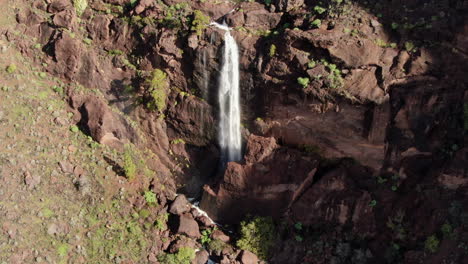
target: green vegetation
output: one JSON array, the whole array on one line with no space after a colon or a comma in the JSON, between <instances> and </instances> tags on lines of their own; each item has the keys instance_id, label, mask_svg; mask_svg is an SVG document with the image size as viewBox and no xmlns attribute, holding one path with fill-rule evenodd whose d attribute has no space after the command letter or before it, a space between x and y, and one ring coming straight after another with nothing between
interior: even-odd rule
<instances>
[{"instance_id":1,"label":"green vegetation","mask_svg":"<svg viewBox=\"0 0 468 264\"><path fill-rule=\"evenodd\" d=\"M269 56L271 57L275 56L276 52L276 45L272 44L271 45L269 51Z\"/></svg>"},{"instance_id":2,"label":"green vegetation","mask_svg":"<svg viewBox=\"0 0 468 264\"><path fill-rule=\"evenodd\" d=\"M273 0L264 0L264 2L266 6L270 6L272 1Z\"/></svg>"},{"instance_id":3,"label":"green vegetation","mask_svg":"<svg viewBox=\"0 0 468 264\"><path fill-rule=\"evenodd\" d=\"M397 46L397 44L395 43L387 43L381 39L377 39L375 42L376 45L383 48L396 48Z\"/></svg>"},{"instance_id":4,"label":"green vegetation","mask_svg":"<svg viewBox=\"0 0 468 264\"><path fill-rule=\"evenodd\" d=\"M316 19L311 22L311 26L314 28L319 28L321 25L322 21L320 19Z\"/></svg>"},{"instance_id":5,"label":"green vegetation","mask_svg":"<svg viewBox=\"0 0 468 264\"><path fill-rule=\"evenodd\" d=\"M10 64L12 65L7 66L5 70L6 70L6 72L10 74L14 73L17 69L17 66L14 64Z\"/></svg>"},{"instance_id":6,"label":"green vegetation","mask_svg":"<svg viewBox=\"0 0 468 264\"><path fill-rule=\"evenodd\" d=\"M241 238L237 241L236 245L240 248L246 250L251 251L262 259L267 259L269 255L269 250L274 243L277 238L277 235L275 230L275 226L271 217L255 217L249 220L242 221L240 225L240 232Z\"/></svg>"},{"instance_id":7,"label":"green vegetation","mask_svg":"<svg viewBox=\"0 0 468 264\"><path fill-rule=\"evenodd\" d=\"M409 52L414 52L415 50L415 45L411 42L405 42L404 47L405 45L405 49Z\"/></svg>"},{"instance_id":8,"label":"green vegetation","mask_svg":"<svg viewBox=\"0 0 468 264\"><path fill-rule=\"evenodd\" d=\"M326 77L329 81L328 86L331 88L335 89L339 88L343 86L343 80L341 76L341 70L338 69L336 65L328 62L324 59L323 60L322 58L321 63L328 68L330 74Z\"/></svg>"},{"instance_id":9,"label":"green vegetation","mask_svg":"<svg viewBox=\"0 0 468 264\"><path fill-rule=\"evenodd\" d=\"M193 17L194 15L194 17L191 24L192 24L191 29L193 31L199 36L201 36L202 32L207 26L210 22L210 18L202 13L201 11L195 9Z\"/></svg>"},{"instance_id":10,"label":"green vegetation","mask_svg":"<svg viewBox=\"0 0 468 264\"><path fill-rule=\"evenodd\" d=\"M206 229L201 232L201 242L203 245L206 244L210 243L212 239L211 240L211 235L213 231L212 229Z\"/></svg>"},{"instance_id":11,"label":"green vegetation","mask_svg":"<svg viewBox=\"0 0 468 264\"><path fill-rule=\"evenodd\" d=\"M165 213L159 216L158 217L155 222L155 226L157 230L163 231L167 229L167 223L169 216L169 214Z\"/></svg>"},{"instance_id":12,"label":"green vegetation","mask_svg":"<svg viewBox=\"0 0 468 264\"><path fill-rule=\"evenodd\" d=\"M77 125L74 125L70 126L70 131L74 133L76 133L80 130L79 129Z\"/></svg>"},{"instance_id":13,"label":"green vegetation","mask_svg":"<svg viewBox=\"0 0 468 264\"><path fill-rule=\"evenodd\" d=\"M214 252L219 255L228 245L224 242L218 239L213 239L215 240L212 240L208 243L207 248L210 251Z\"/></svg>"},{"instance_id":14,"label":"green vegetation","mask_svg":"<svg viewBox=\"0 0 468 264\"><path fill-rule=\"evenodd\" d=\"M375 207L377 205L377 201L375 200L371 200L369 204L370 207Z\"/></svg>"},{"instance_id":15,"label":"green vegetation","mask_svg":"<svg viewBox=\"0 0 468 264\"><path fill-rule=\"evenodd\" d=\"M124 53L123 51L116 49L112 49L114 50L109 50L108 53L109 55L114 56L123 55Z\"/></svg>"},{"instance_id":16,"label":"green vegetation","mask_svg":"<svg viewBox=\"0 0 468 264\"><path fill-rule=\"evenodd\" d=\"M439 246L439 242L440 243L438 239L435 235L431 235L426 239L424 244L425 250L426 250L431 253L433 253L437 252Z\"/></svg>"},{"instance_id":17,"label":"green vegetation","mask_svg":"<svg viewBox=\"0 0 468 264\"><path fill-rule=\"evenodd\" d=\"M126 144L124 152L123 156L124 154L123 160L124 158L124 163L123 167L125 175L129 181L132 181L136 176L137 168L135 163L133 159L133 153L130 146Z\"/></svg>"},{"instance_id":18,"label":"green vegetation","mask_svg":"<svg viewBox=\"0 0 468 264\"><path fill-rule=\"evenodd\" d=\"M73 0L73 5L75 9L78 16L81 16L84 12L88 5L88 4L87 0Z\"/></svg>"},{"instance_id":19,"label":"green vegetation","mask_svg":"<svg viewBox=\"0 0 468 264\"><path fill-rule=\"evenodd\" d=\"M446 223L442 225L441 229L442 235L443 233L444 238L450 238L453 234L453 229L451 225L447 223Z\"/></svg>"},{"instance_id":20,"label":"green vegetation","mask_svg":"<svg viewBox=\"0 0 468 264\"><path fill-rule=\"evenodd\" d=\"M139 217L144 219L149 217L151 213L150 212L150 211L146 209L142 209L141 211L140 209L139 216Z\"/></svg>"},{"instance_id":21,"label":"green vegetation","mask_svg":"<svg viewBox=\"0 0 468 264\"><path fill-rule=\"evenodd\" d=\"M162 264L190 264L191 262L195 257L195 250L190 248L185 247L181 247L177 253L173 254L164 253L158 256L158 261Z\"/></svg>"},{"instance_id":22,"label":"green vegetation","mask_svg":"<svg viewBox=\"0 0 468 264\"><path fill-rule=\"evenodd\" d=\"M166 78L167 78L167 74L159 69L155 69L152 73L150 78L145 81L149 86L148 92L150 96L150 100L147 104L147 107L151 110L156 110L161 112L165 109L166 105L166 91L168 84Z\"/></svg>"},{"instance_id":23,"label":"green vegetation","mask_svg":"<svg viewBox=\"0 0 468 264\"><path fill-rule=\"evenodd\" d=\"M186 144L185 140L184 140L180 138L179 139L175 139L170 142L172 144Z\"/></svg>"},{"instance_id":24,"label":"green vegetation","mask_svg":"<svg viewBox=\"0 0 468 264\"><path fill-rule=\"evenodd\" d=\"M399 240L405 240L406 238L407 233L404 227L404 219L405 215L404 211L399 210L393 217L389 217L386 226L392 230L393 232L394 237Z\"/></svg>"},{"instance_id":25,"label":"green vegetation","mask_svg":"<svg viewBox=\"0 0 468 264\"><path fill-rule=\"evenodd\" d=\"M307 77L301 77L297 78L298 85L299 83L303 88L307 88L310 82L310 79Z\"/></svg>"},{"instance_id":26,"label":"green vegetation","mask_svg":"<svg viewBox=\"0 0 468 264\"><path fill-rule=\"evenodd\" d=\"M322 13L326 12L326 9L320 6L315 6L314 9L315 12L319 14L324 14Z\"/></svg>"},{"instance_id":27,"label":"green vegetation","mask_svg":"<svg viewBox=\"0 0 468 264\"><path fill-rule=\"evenodd\" d=\"M312 60L308 62L307 67L310 69L314 68L315 66L316 68L317 62L314 60Z\"/></svg>"},{"instance_id":28,"label":"green vegetation","mask_svg":"<svg viewBox=\"0 0 468 264\"><path fill-rule=\"evenodd\" d=\"M57 253L60 257L64 257L68 254L69 246L68 244L64 243L63 244L59 244L57 248Z\"/></svg>"},{"instance_id":29,"label":"green vegetation","mask_svg":"<svg viewBox=\"0 0 468 264\"><path fill-rule=\"evenodd\" d=\"M145 202L146 200L147 204L151 205L155 205L157 204L157 200L156 195L154 192L150 191L145 191L144 194Z\"/></svg>"}]
</instances>

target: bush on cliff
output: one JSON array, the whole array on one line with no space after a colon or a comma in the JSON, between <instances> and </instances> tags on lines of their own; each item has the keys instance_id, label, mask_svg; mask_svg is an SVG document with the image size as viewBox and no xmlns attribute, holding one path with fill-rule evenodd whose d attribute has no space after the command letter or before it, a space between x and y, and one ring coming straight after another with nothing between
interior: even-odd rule
<instances>
[{"instance_id":1,"label":"bush on cliff","mask_svg":"<svg viewBox=\"0 0 468 264\"><path fill-rule=\"evenodd\" d=\"M87 0L73 0L73 5L75 9L78 16L81 16L84 12L88 5L88 4Z\"/></svg>"},{"instance_id":2,"label":"bush on cliff","mask_svg":"<svg viewBox=\"0 0 468 264\"><path fill-rule=\"evenodd\" d=\"M167 80L167 74L159 69L155 69L152 73L150 78L146 80L147 85L149 86L148 90L149 96L149 101L146 106L151 110L163 111L166 106L166 96L167 98L166 90L168 85Z\"/></svg>"},{"instance_id":3,"label":"bush on cliff","mask_svg":"<svg viewBox=\"0 0 468 264\"><path fill-rule=\"evenodd\" d=\"M201 11L197 10L195 10L194 13L194 17L192 23L191 30L197 32L195 33L199 36L201 35L203 30L207 27L210 22L210 18L202 13Z\"/></svg>"},{"instance_id":4,"label":"bush on cliff","mask_svg":"<svg viewBox=\"0 0 468 264\"><path fill-rule=\"evenodd\" d=\"M271 217L255 217L241 222L240 231L241 236L236 244L239 248L250 251L257 255L260 259L267 259L269 255L269 250L274 244L277 238L275 228L275 226Z\"/></svg>"}]
</instances>

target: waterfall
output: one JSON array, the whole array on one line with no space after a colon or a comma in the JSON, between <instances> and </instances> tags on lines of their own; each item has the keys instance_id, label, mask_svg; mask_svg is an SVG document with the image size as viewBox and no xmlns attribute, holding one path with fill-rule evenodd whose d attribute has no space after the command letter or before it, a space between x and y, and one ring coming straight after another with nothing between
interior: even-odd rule
<instances>
[{"instance_id":1,"label":"waterfall","mask_svg":"<svg viewBox=\"0 0 468 264\"><path fill-rule=\"evenodd\" d=\"M222 151L221 156L223 162L238 161L241 159L241 143L240 120L239 82L239 56L238 47L234 38L231 36L230 31L226 24L221 25L216 23L211 24L225 31L224 38L224 45L222 67L219 80L218 97L220 110L219 131L219 143Z\"/></svg>"}]
</instances>

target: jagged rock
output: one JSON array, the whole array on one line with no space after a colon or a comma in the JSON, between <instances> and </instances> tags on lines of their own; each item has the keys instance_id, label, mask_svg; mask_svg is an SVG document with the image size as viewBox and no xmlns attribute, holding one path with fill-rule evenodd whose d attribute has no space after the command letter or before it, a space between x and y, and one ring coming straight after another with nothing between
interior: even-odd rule
<instances>
[{"instance_id":1,"label":"jagged rock","mask_svg":"<svg viewBox=\"0 0 468 264\"><path fill-rule=\"evenodd\" d=\"M96 41L105 41L109 39L109 33L110 29L109 28L111 21L108 16L108 15L99 14L92 18L92 22L87 24L87 29L89 33L90 38Z\"/></svg>"},{"instance_id":2,"label":"jagged rock","mask_svg":"<svg viewBox=\"0 0 468 264\"><path fill-rule=\"evenodd\" d=\"M24 179L24 181L28 188L28 190L33 190L36 186L40 184L41 180L41 176L40 175L36 173L32 174L28 171L27 171L23 173Z\"/></svg>"},{"instance_id":3,"label":"jagged rock","mask_svg":"<svg viewBox=\"0 0 468 264\"><path fill-rule=\"evenodd\" d=\"M242 250L238 258L241 263L244 264L257 264L258 262L259 261L257 256L251 252L246 250Z\"/></svg>"},{"instance_id":4,"label":"jagged rock","mask_svg":"<svg viewBox=\"0 0 468 264\"><path fill-rule=\"evenodd\" d=\"M69 29L70 29L75 25L76 21L76 14L74 10L65 10L56 14L53 18L53 22L56 26L63 27Z\"/></svg>"},{"instance_id":5,"label":"jagged rock","mask_svg":"<svg viewBox=\"0 0 468 264\"><path fill-rule=\"evenodd\" d=\"M278 9L278 10L287 12L293 10L291 9L297 8L303 5L304 4L304 0L274 0L274 3Z\"/></svg>"},{"instance_id":6,"label":"jagged rock","mask_svg":"<svg viewBox=\"0 0 468 264\"><path fill-rule=\"evenodd\" d=\"M189 211L190 211L190 205L188 201L185 196L186 195L181 194L176 197L176 198L172 203L169 209L169 212L176 215L181 215Z\"/></svg>"},{"instance_id":7,"label":"jagged rock","mask_svg":"<svg viewBox=\"0 0 468 264\"><path fill-rule=\"evenodd\" d=\"M246 214L255 212L259 214L278 216L287 208L292 199L300 193L304 185L308 185L313 177L316 164L313 160L299 158L301 154L295 151L277 147L275 140L271 138L267 138L251 135L247 144L247 152L245 156L246 164L244 165L232 162L228 163L222 183L215 191L208 186L204 186L204 192L201 203L201 208L207 212L216 221L233 223L239 220ZM298 161L293 169L288 165L291 160ZM235 211L230 205L236 204Z\"/></svg>"},{"instance_id":8,"label":"jagged rock","mask_svg":"<svg viewBox=\"0 0 468 264\"><path fill-rule=\"evenodd\" d=\"M186 235L193 238L197 238L201 237L198 224L193 218L190 214L184 214L179 216L179 225L177 231L177 233Z\"/></svg>"},{"instance_id":9,"label":"jagged rock","mask_svg":"<svg viewBox=\"0 0 468 264\"><path fill-rule=\"evenodd\" d=\"M362 177L369 173L364 169L356 165L354 168L345 169L345 167L339 168L330 172L325 175L299 198L291 207L291 211L294 218L306 225L312 225L327 222L341 225L352 224L357 231L362 234L374 234L376 226L373 208L369 205L372 199L368 192L359 188L352 180L356 177ZM307 210L313 210L315 214L309 214Z\"/></svg>"},{"instance_id":10,"label":"jagged rock","mask_svg":"<svg viewBox=\"0 0 468 264\"><path fill-rule=\"evenodd\" d=\"M100 143L118 148L122 148L123 140L129 140L133 142L137 141L136 131L129 125L125 119L112 111L109 106L97 97L92 95L81 95L75 94L71 96L71 106L78 112L74 117L78 122L78 124L85 132L90 134L93 139Z\"/></svg>"},{"instance_id":11,"label":"jagged rock","mask_svg":"<svg viewBox=\"0 0 468 264\"><path fill-rule=\"evenodd\" d=\"M60 160L59 165L63 173L73 173L73 168L74 168L72 164L71 164L67 161L61 161Z\"/></svg>"},{"instance_id":12,"label":"jagged rock","mask_svg":"<svg viewBox=\"0 0 468 264\"><path fill-rule=\"evenodd\" d=\"M53 0L48 7L48 12L53 13L57 13L63 11L67 9L73 9L71 1L67 0Z\"/></svg>"},{"instance_id":13,"label":"jagged rock","mask_svg":"<svg viewBox=\"0 0 468 264\"><path fill-rule=\"evenodd\" d=\"M27 9L18 13L16 18L17 18L18 23L24 24L30 27L41 23L43 20L43 18L34 12L29 9Z\"/></svg>"},{"instance_id":14,"label":"jagged rock","mask_svg":"<svg viewBox=\"0 0 468 264\"><path fill-rule=\"evenodd\" d=\"M389 99L387 94L386 96L383 89L379 87L377 78L376 77L376 69L377 68L373 67L369 69L355 69L351 70L351 73L347 75L346 81L343 89L347 91L352 95L364 101L371 101L380 104Z\"/></svg>"}]
</instances>

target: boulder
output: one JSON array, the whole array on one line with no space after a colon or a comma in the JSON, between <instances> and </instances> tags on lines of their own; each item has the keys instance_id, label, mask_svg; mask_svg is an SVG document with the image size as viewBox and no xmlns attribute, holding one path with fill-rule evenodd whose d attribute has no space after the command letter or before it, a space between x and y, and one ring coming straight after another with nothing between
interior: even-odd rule
<instances>
[{"instance_id":1,"label":"boulder","mask_svg":"<svg viewBox=\"0 0 468 264\"><path fill-rule=\"evenodd\" d=\"M177 231L177 233L186 235L193 238L200 238L201 236L199 229L198 223L196 222L190 214L185 214L180 216L179 217L179 225Z\"/></svg>"},{"instance_id":2,"label":"boulder","mask_svg":"<svg viewBox=\"0 0 468 264\"><path fill-rule=\"evenodd\" d=\"M192 260L192 264L206 264L208 261L209 257L209 253L205 250L201 250L197 252L196 251L196 256L194 260Z\"/></svg>"},{"instance_id":3,"label":"boulder","mask_svg":"<svg viewBox=\"0 0 468 264\"><path fill-rule=\"evenodd\" d=\"M211 235L213 239L218 240L220 240L226 243L229 242L230 238L230 237L225 234L221 230L217 229L213 231Z\"/></svg>"},{"instance_id":4,"label":"boulder","mask_svg":"<svg viewBox=\"0 0 468 264\"><path fill-rule=\"evenodd\" d=\"M257 256L253 253L249 251L243 249L239 255L238 259L241 263L242 264L257 264L259 260Z\"/></svg>"},{"instance_id":5,"label":"boulder","mask_svg":"<svg viewBox=\"0 0 468 264\"><path fill-rule=\"evenodd\" d=\"M53 18L53 22L56 26L65 28L70 29L76 24L76 14L74 10L67 9L56 14Z\"/></svg>"},{"instance_id":6,"label":"boulder","mask_svg":"<svg viewBox=\"0 0 468 264\"><path fill-rule=\"evenodd\" d=\"M70 97L70 104L76 111L75 120L83 131L91 136L96 142L118 148L121 148L126 140L137 143L137 134L131 126L125 119L118 114L112 111L108 105L101 99L93 95L72 94Z\"/></svg>"},{"instance_id":7,"label":"boulder","mask_svg":"<svg viewBox=\"0 0 468 264\"><path fill-rule=\"evenodd\" d=\"M48 7L48 12L51 13L57 13L63 11L67 9L73 9L72 2L68 0L53 0Z\"/></svg>"},{"instance_id":8,"label":"boulder","mask_svg":"<svg viewBox=\"0 0 468 264\"><path fill-rule=\"evenodd\" d=\"M182 215L182 214L187 212L190 211L190 207L191 208L189 203L185 196L186 195L180 194L182 195L178 195L171 205L169 209L169 212L176 215Z\"/></svg>"}]
</instances>

